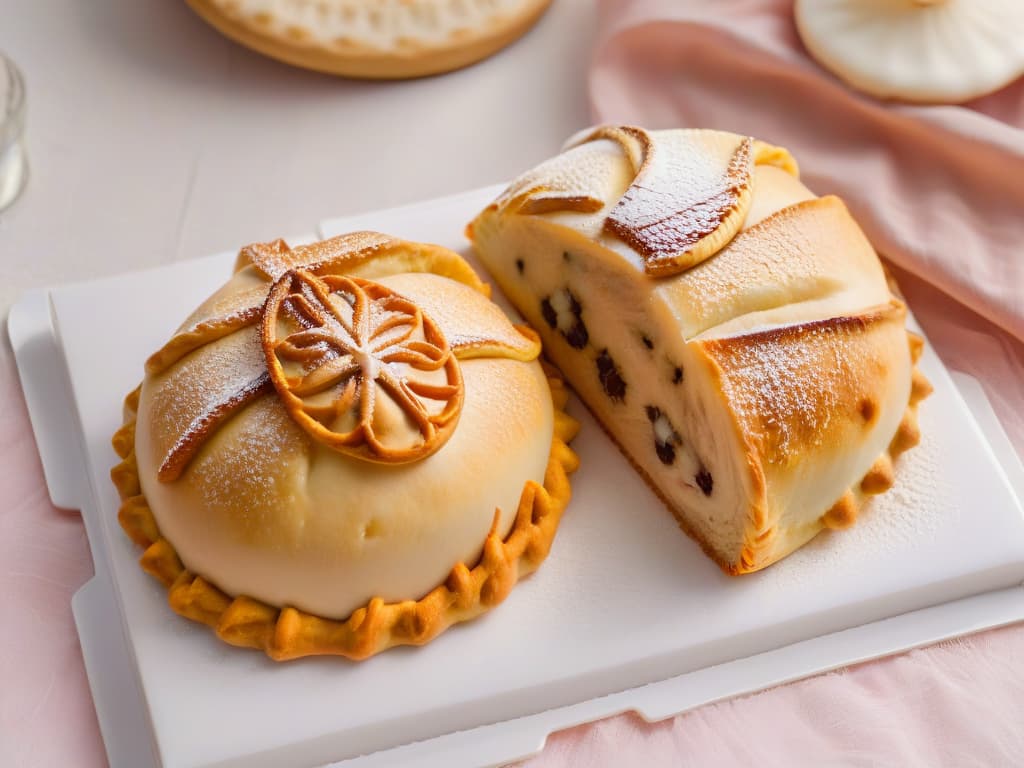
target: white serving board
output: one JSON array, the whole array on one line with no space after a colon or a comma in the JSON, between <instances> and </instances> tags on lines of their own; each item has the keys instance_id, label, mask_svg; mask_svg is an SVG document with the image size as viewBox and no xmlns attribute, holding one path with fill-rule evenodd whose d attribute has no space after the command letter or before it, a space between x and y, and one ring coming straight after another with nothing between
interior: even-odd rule
<instances>
[{"instance_id":1,"label":"white serving board","mask_svg":"<svg viewBox=\"0 0 1024 768\"><path fill-rule=\"evenodd\" d=\"M232 254L30 295L12 311L10 330L55 504L83 509L98 575L74 601L103 733L114 765L157 759L167 766L309 765L352 757L351 765L496 763L532 753L551 730L632 708L654 720L712 700L1024 616L1024 516L1010 480L1024 473L981 397L978 402L988 442L939 361L928 350L922 365L937 391L922 407L923 443L900 463L899 482L847 533L822 537L771 570L739 579L727 579L680 533L669 515L578 404L572 409L584 428L574 444L583 463L574 481L575 495L547 563L485 619L451 630L426 648L395 650L359 665L335 659L309 659L282 665L219 643L210 632L171 613L160 585L137 570L138 552L116 525L117 500L107 474L116 460L108 440L120 422L120 400L137 383L144 358L163 342L185 315L228 276ZM464 250L461 227L495 192L486 190L322 225L324 236L355 228L375 228ZM67 443L67 419L80 424L80 443ZM106 674L120 657L119 678ZM125 707L139 693L145 706Z\"/></svg>"}]
</instances>

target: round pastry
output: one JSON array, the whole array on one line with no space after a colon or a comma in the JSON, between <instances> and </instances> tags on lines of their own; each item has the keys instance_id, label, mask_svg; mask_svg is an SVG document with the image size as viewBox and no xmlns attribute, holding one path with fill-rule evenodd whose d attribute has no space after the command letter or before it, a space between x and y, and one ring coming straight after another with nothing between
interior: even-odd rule
<instances>
[{"instance_id":1,"label":"round pastry","mask_svg":"<svg viewBox=\"0 0 1024 768\"><path fill-rule=\"evenodd\" d=\"M350 77L377 79L411 78L441 73L470 65L500 50L524 34L543 14L551 0L340 0L186 0L197 13L226 36L265 55L299 67Z\"/></svg>"},{"instance_id":2,"label":"round pastry","mask_svg":"<svg viewBox=\"0 0 1024 768\"><path fill-rule=\"evenodd\" d=\"M916 407L930 388L914 367L922 343L905 330L906 307L894 292L873 249L838 197L818 198L799 181L795 162L786 150L737 134L705 130L648 131L634 127L604 127L582 134L566 151L521 176L471 223L468 231L480 258L513 303L541 334L546 353L691 535L731 575L755 571L780 559L825 529L851 526L866 496L884 491L893 483L895 457L918 441Z\"/></svg>"},{"instance_id":3,"label":"round pastry","mask_svg":"<svg viewBox=\"0 0 1024 768\"><path fill-rule=\"evenodd\" d=\"M547 554L569 494L567 475L577 464L567 444L577 426L561 409L566 398L561 382L541 369L538 337L526 326L514 326L489 298L487 287L457 254L439 247L410 243L374 233L357 233L291 249L282 241L242 248L233 277L191 315L168 342L147 361L145 381L126 400L126 418L113 443L123 461L111 473L123 500L119 517L125 532L145 549L142 567L168 585L171 607L185 616L209 624L228 643L261 648L277 660L318 653L363 658L395 644L424 644L452 623L472 618L504 598L518 578L536 568Z\"/></svg>"},{"instance_id":4,"label":"round pastry","mask_svg":"<svg viewBox=\"0 0 1024 768\"><path fill-rule=\"evenodd\" d=\"M959 103L993 92L1024 75L1024 3L1015 0L796 0L794 9L797 28L804 45L816 60L851 86L878 97L912 102Z\"/></svg>"}]
</instances>

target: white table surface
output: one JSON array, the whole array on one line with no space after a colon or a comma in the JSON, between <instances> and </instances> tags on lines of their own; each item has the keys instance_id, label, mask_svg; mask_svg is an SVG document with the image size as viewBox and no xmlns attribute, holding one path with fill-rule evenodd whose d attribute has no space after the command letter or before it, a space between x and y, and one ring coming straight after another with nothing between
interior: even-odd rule
<instances>
[{"instance_id":1,"label":"white table surface","mask_svg":"<svg viewBox=\"0 0 1024 768\"><path fill-rule=\"evenodd\" d=\"M376 83L349 81L292 68L248 51L209 28L180 0L0 0L0 48L21 67L28 87L27 141L31 176L23 196L0 216L0 318L26 289L117 273L199 256L310 229L322 219L435 197L506 179L553 153L570 134L589 123L585 79L595 24L591 0L559 0L526 36L495 56L467 70L415 81Z\"/></svg>"}]
</instances>

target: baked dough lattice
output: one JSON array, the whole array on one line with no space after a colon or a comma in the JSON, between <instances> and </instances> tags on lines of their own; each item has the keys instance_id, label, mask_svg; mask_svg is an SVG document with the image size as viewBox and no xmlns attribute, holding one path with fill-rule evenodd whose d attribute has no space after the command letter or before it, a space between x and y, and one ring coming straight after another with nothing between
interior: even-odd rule
<instances>
[{"instance_id":1,"label":"baked dough lattice","mask_svg":"<svg viewBox=\"0 0 1024 768\"><path fill-rule=\"evenodd\" d=\"M166 585L173 610L213 628L228 643L262 649L277 661L322 653L361 659L394 645L426 643L453 623L470 620L503 600L517 580L537 568L547 555L571 492L568 477L578 463L568 444L579 427L564 411L567 392L553 369L541 370L538 338L526 327L513 326L486 297L486 288L460 257L447 250L364 232L292 249L281 241L243 248L233 279L205 303L147 363L147 379L125 401L125 421L112 440L121 461L110 473L122 500L118 520L131 539L144 549L141 567ZM505 444L476 445L483 435L502 429Z\"/></svg>"}]
</instances>

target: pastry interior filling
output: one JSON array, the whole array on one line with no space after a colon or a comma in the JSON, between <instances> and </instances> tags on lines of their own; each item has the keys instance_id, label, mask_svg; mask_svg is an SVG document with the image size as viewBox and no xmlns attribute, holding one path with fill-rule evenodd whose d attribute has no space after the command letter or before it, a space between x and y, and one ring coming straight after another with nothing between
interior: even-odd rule
<instances>
[{"instance_id":1,"label":"pastry interior filling","mask_svg":"<svg viewBox=\"0 0 1024 768\"><path fill-rule=\"evenodd\" d=\"M802 385L794 366L797 359L814 369L841 353L848 314L863 332L857 343L887 356L895 338L909 361L900 302L894 302L877 256L837 198L817 198L797 179L795 163L784 150L732 134L704 131L645 132L639 128L603 128L585 134L565 151L519 178L470 226L481 259L525 318L543 333L547 353L622 448L674 510L686 510L684 524L722 562L747 570L752 530L767 553L777 520L785 515L789 532L779 550L799 545L820 528L824 513L884 455L910 399L910 365L877 371L877 394L885 406L867 426L856 456L851 451L841 471L807 460L808 472L784 470L788 458L769 455L755 466L744 441L775 438L742 434L745 404L761 400L782 419L793 417L826 434L828 423L814 424L814 409L834 407L830 395ZM770 336L778 327L803 337L790 352L782 349ZM758 389L787 388L790 396L731 389L730 374ZM855 389L864 380L859 372L846 377L829 369L839 385ZM788 423L758 427L785 437Z\"/></svg>"}]
</instances>

